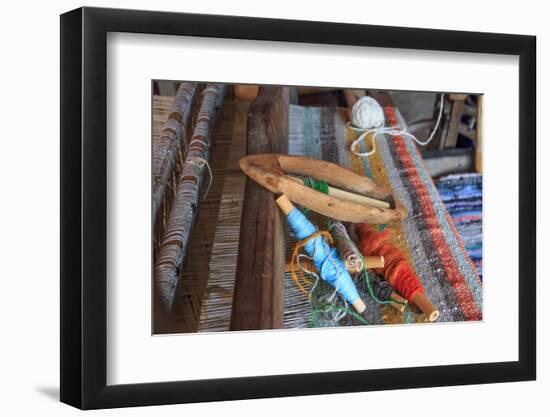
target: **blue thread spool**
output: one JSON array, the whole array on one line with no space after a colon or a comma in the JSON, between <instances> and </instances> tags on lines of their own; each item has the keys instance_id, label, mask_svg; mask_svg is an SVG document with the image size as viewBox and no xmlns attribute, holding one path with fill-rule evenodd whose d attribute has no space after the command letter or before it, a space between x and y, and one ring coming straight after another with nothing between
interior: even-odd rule
<instances>
[{"instance_id":1,"label":"blue thread spool","mask_svg":"<svg viewBox=\"0 0 550 417\"><path fill-rule=\"evenodd\" d=\"M312 257L314 265L320 273L321 278L333 286L342 297L353 306L360 314L367 308L361 299L353 281L346 268L344 262L339 258L336 248L331 248L328 242L321 236L317 236L306 243L304 247L308 255ZM306 239L318 231L315 227L284 195L277 199L277 203L282 210L287 214L287 219L297 239L302 240Z\"/></svg>"}]
</instances>

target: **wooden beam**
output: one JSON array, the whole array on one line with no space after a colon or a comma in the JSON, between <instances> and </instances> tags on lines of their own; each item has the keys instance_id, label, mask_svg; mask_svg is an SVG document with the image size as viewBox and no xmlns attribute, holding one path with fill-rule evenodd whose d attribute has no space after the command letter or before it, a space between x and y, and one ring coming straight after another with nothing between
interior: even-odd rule
<instances>
[{"instance_id":1,"label":"wooden beam","mask_svg":"<svg viewBox=\"0 0 550 417\"><path fill-rule=\"evenodd\" d=\"M451 94L450 97L452 101L452 107L449 124L449 128L447 132L443 146L446 149L451 148L455 148L457 142L461 118L464 112L464 105L465 95L457 95Z\"/></svg>"},{"instance_id":2,"label":"wooden beam","mask_svg":"<svg viewBox=\"0 0 550 417\"><path fill-rule=\"evenodd\" d=\"M251 330L283 328L283 295L284 285L286 234L285 220L276 205L273 194L266 190L251 179L247 179L245 188L237 264L237 268L230 330ZM285 87L261 87L258 97L251 104L248 115L247 140L247 154L270 153L288 153L288 121L289 89Z\"/></svg>"}]
</instances>

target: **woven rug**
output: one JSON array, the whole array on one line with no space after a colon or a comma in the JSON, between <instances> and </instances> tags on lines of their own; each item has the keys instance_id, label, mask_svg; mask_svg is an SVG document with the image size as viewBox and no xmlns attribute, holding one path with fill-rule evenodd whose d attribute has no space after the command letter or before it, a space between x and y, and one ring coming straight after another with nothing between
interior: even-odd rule
<instances>
[{"instance_id":1,"label":"woven rug","mask_svg":"<svg viewBox=\"0 0 550 417\"><path fill-rule=\"evenodd\" d=\"M467 174L449 175L439 179L436 184L437 188L448 211L471 259L474 263L481 279L482 275L482 175L474 173Z\"/></svg>"},{"instance_id":2,"label":"woven rug","mask_svg":"<svg viewBox=\"0 0 550 417\"><path fill-rule=\"evenodd\" d=\"M408 209L409 216L402 221L389 225L379 225L379 229L388 228L392 243L400 248L419 277L431 301L440 311L440 322L482 320L482 285L480 277L431 178L428 174L416 145L410 139L399 137L377 136L377 151L367 159L358 157L349 152L350 143L357 137L357 133L346 127L346 114L344 109L290 106L289 154L302 155L338 163L371 178L392 191ZM285 276L285 328L311 327L311 307L309 301L297 288L289 273ZM420 316L413 313L408 309L402 313L390 306L377 305L363 289L358 288L367 305L366 318L370 324L385 324L414 323ZM385 110L387 125L406 127L398 110L388 106ZM344 325L358 324L349 317L337 324ZM288 253L292 248L293 237L289 235Z\"/></svg>"}]
</instances>

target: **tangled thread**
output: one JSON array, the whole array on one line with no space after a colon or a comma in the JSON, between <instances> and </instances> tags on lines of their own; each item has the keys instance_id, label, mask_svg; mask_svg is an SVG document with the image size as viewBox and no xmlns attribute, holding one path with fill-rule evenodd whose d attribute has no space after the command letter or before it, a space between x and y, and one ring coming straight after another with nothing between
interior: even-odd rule
<instances>
[{"instance_id":1,"label":"tangled thread","mask_svg":"<svg viewBox=\"0 0 550 417\"><path fill-rule=\"evenodd\" d=\"M374 294L379 300L384 301L392 301L392 297L393 289L389 283L380 276L376 274L369 274L370 281L373 289ZM358 274L358 281L361 282L367 279L364 270Z\"/></svg>"}]
</instances>

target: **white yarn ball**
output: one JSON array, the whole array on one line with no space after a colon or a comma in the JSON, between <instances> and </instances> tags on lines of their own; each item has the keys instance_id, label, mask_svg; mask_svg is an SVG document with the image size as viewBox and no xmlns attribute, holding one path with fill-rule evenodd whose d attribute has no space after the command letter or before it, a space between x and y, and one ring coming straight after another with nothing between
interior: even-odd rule
<instances>
[{"instance_id":1,"label":"white yarn ball","mask_svg":"<svg viewBox=\"0 0 550 417\"><path fill-rule=\"evenodd\" d=\"M352 110L351 120L354 126L364 129L370 129L382 127L384 126L385 120L383 109L377 101L371 97L367 96L364 96L355 103Z\"/></svg>"}]
</instances>

